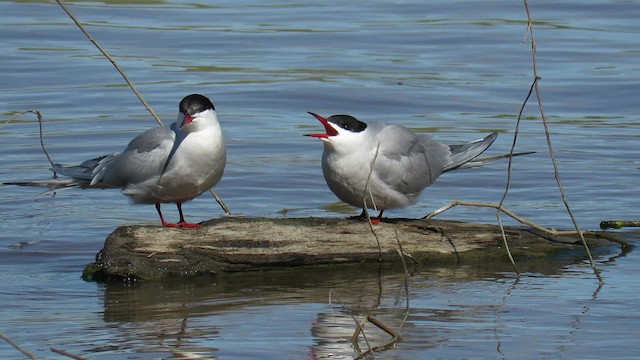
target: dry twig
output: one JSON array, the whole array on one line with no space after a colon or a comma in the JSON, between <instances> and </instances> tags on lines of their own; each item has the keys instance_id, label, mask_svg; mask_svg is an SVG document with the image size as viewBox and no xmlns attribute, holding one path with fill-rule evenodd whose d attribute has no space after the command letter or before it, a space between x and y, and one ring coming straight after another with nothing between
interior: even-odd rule
<instances>
[{"instance_id":1,"label":"dry twig","mask_svg":"<svg viewBox=\"0 0 640 360\"><path fill-rule=\"evenodd\" d=\"M371 231L375 238L376 239L379 251L379 261L383 260L382 259L382 251L380 242L378 237L373 228L373 224L369 213L367 207L367 203L366 198L368 193L370 197L375 211L378 210L375 204L375 200L371 191L370 186L371 177L374 170L374 166L378 156L380 145L379 141L377 145L376 151L371 161L370 165L370 169L365 186L363 193L363 211L365 215Z\"/></svg>"},{"instance_id":2,"label":"dry twig","mask_svg":"<svg viewBox=\"0 0 640 360\"><path fill-rule=\"evenodd\" d=\"M504 213L523 224L528 225L543 232L554 236L573 235L578 235L584 247L592 268L600 283L604 282L592 256L587 243L584 237L584 232L580 230L565 193L560 177L557 163L551 141L549 128L543 108L539 87L539 82L540 78L537 73L536 52L536 44L533 32L533 25L528 5L528 1L524 0L524 4L528 20L525 38L530 37L531 41L532 61L534 80L527 96L521 107L516 124L516 128L509 158L506 187L499 204L461 201L454 201L434 211L422 219L429 219L453 207L460 205L467 206L488 207L497 209L496 214L500 227L505 247L512 264L517 273L517 268L509 249L501 219L500 212ZM567 211L575 228L575 231L559 231L543 227L520 217L503 207L510 186L512 167L513 155L517 138L519 125L523 110L533 91L535 92L539 110L543 124L548 147L554 171L556 182L564 204Z\"/></svg>"},{"instance_id":3,"label":"dry twig","mask_svg":"<svg viewBox=\"0 0 640 360\"><path fill-rule=\"evenodd\" d=\"M19 345L11 339L2 333L0 331L0 338L19 351L24 354L27 358L32 359L36 359L33 354L32 354L28 351L24 349Z\"/></svg>"},{"instance_id":4,"label":"dry twig","mask_svg":"<svg viewBox=\"0 0 640 360\"><path fill-rule=\"evenodd\" d=\"M556 182L564 204L568 214L584 247L592 268L600 283L604 282L599 270L592 256L588 246L569 204L568 200L561 181L557 163L554 152L550 136L550 132L544 111L538 81L534 81L534 87L539 111L543 124L548 147L554 171ZM540 79L537 72L536 53L536 44L534 36L532 19L528 4L528 0L524 0L524 5L527 16L528 32L530 39L532 58L533 73L535 80Z\"/></svg>"},{"instance_id":5,"label":"dry twig","mask_svg":"<svg viewBox=\"0 0 640 360\"><path fill-rule=\"evenodd\" d=\"M531 221L525 219L515 214L505 207L495 203L459 201L456 200L430 213L421 219L428 220L456 206L481 207L493 208L498 210L519 222L541 232L551 236L575 236L580 235L577 231L572 230L568 231L561 231L550 228L546 228ZM585 234L601 237L624 246L628 246L630 243L612 236L609 236L605 233L599 233L591 231L581 231L580 234Z\"/></svg>"},{"instance_id":6,"label":"dry twig","mask_svg":"<svg viewBox=\"0 0 640 360\"><path fill-rule=\"evenodd\" d=\"M360 322L353 313L349 311L334 292L330 289L329 298L329 305L332 306L332 298L335 298L336 300L341 306L344 312L351 317L356 324L356 329L351 337L351 341L357 351L360 353L359 347L357 343L357 339L360 334L362 334L364 340L369 350L368 351L372 348L365 333L363 329L364 323L361 318Z\"/></svg>"},{"instance_id":7,"label":"dry twig","mask_svg":"<svg viewBox=\"0 0 640 360\"><path fill-rule=\"evenodd\" d=\"M39 138L42 149L50 164L53 169L53 162L51 157L44 143L43 131L43 127L42 125L43 121L43 117L39 110L26 110L15 115L8 121L5 124L5 125L19 117L25 114L32 113L37 115L39 126ZM56 177L56 173L54 171L54 178Z\"/></svg>"},{"instance_id":8,"label":"dry twig","mask_svg":"<svg viewBox=\"0 0 640 360\"><path fill-rule=\"evenodd\" d=\"M519 131L519 127L523 112L526 105L533 91L534 86L538 79L539 78L535 78L521 107L517 118L514 133L513 140L508 159L507 180L504 192L497 208L496 214L506 252L516 273L519 274L518 270L510 250L502 222L501 216L500 216L503 205L510 188L512 171L513 157Z\"/></svg>"},{"instance_id":9,"label":"dry twig","mask_svg":"<svg viewBox=\"0 0 640 360\"><path fill-rule=\"evenodd\" d=\"M352 343L357 345L357 337L362 333L363 337L365 336L364 327L367 321L373 324L391 336L391 339L387 342L381 345L375 347L371 347L367 340L368 350L360 353L356 359L360 359L369 355L374 356L374 352L385 350L395 345L400 338L402 329L409 315L410 307L410 300L408 280L409 276L407 265L404 257L407 256L402 248L402 245L397 232L397 224L394 228L394 230L398 247L397 251L403 265L404 273L404 285L406 304L404 317L396 330L393 329L383 321L377 318L372 315L368 315L363 318L357 323L357 327L352 337ZM411 260L415 262L412 257L408 256ZM371 231L375 233L371 226Z\"/></svg>"},{"instance_id":10,"label":"dry twig","mask_svg":"<svg viewBox=\"0 0 640 360\"><path fill-rule=\"evenodd\" d=\"M72 354L63 350L58 349L54 348L50 348L51 351L60 355L62 355L68 357L72 359L79 360L86 360L86 358L75 355Z\"/></svg>"}]
</instances>

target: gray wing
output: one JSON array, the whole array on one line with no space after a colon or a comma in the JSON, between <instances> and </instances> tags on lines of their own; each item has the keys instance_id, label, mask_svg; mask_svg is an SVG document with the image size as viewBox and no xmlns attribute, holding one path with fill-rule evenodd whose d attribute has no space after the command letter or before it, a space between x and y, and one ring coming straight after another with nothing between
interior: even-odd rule
<instances>
[{"instance_id":1,"label":"gray wing","mask_svg":"<svg viewBox=\"0 0 640 360\"><path fill-rule=\"evenodd\" d=\"M446 145L433 140L427 134L419 136L404 127L388 125L382 133L385 137L380 140L380 147L375 166L377 176L395 189L405 194L418 194L427 186L433 183L451 161L451 153Z\"/></svg>"},{"instance_id":2,"label":"gray wing","mask_svg":"<svg viewBox=\"0 0 640 360\"><path fill-rule=\"evenodd\" d=\"M496 139L499 134L495 132L482 139L467 143L458 145L449 145L452 155L452 162L445 167L444 171L454 170L458 168L472 160L484 152L488 148L489 148Z\"/></svg>"},{"instance_id":3,"label":"gray wing","mask_svg":"<svg viewBox=\"0 0 640 360\"><path fill-rule=\"evenodd\" d=\"M123 187L129 184L135 184L161 175L163 168L175 141L176 135L170 128L162 127L157 127L148 130L133 139L122 153L114 154L102 159L93 172L92 185L100 183L108 186Z\"/></svg>"}]
</instances>

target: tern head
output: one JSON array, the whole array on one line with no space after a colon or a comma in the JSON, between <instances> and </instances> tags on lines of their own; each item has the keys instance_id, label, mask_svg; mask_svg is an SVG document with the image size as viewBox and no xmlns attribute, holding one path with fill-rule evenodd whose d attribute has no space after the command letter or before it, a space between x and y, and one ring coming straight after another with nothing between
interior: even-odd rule
<instances>
[{"instance_id":1,"label":"tern head","mask_svg":"<svg viewBox=\"0 0 640 360\"><path fill-rule=\"evenodd\" d=\"M308 112L324 125L326 133L320 133L308 134L304 135L318 138L327 144L331 143L332 144L348 143L357 144L359 139L364 133L367 128L367 124L358 120L354 117L349 115L332 115L328 119L314 113Z\"/></svg>"},{"instance_id":2,"label":"tern head","mask_svg":"<svg viewBox=\"0 0 640 360\"><path fill-rule=\"evenodd\" d=\"M205 96L197 94L192 94L183 98L179 105L179 111L178 120L179 128L188 131L194 131L204 124L200 125L199 123L205 123L207 119L214 119L217 123L217 117L213 103ZM201 119L205 121L200 121Z\"/></svg>"}]
</instances>

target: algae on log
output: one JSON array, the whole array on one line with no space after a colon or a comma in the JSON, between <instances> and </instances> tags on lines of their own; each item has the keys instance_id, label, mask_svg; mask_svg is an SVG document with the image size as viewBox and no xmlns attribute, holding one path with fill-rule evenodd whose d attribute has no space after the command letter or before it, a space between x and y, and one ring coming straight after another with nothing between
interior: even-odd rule
<instances>
[{"instance_id":1,"label":"algae on log","mask_svg":"<svg viewBox=\"0 0 640 360\"><path fill-rule=\"evenodd\" d=\"M226 217L205 222L199 229L175 229L146 225L121 226L106 238L104 248L97 254L96 263L87 267L85 278L104 279L122 278L154 280L173 276L210 275L222 273L301 266L380 261L390 263L399 263L398 245L418 263L441 264L445 262L455 263L476 258L488 261L507 257L498 225L474 224L455 221L396 219L373 226L376 237L366 222L332 218L250 218ZM511 252L516 260L549 256L563 250L580 250L582 246L578 236L554 237L538 233L529 228L504 227ZM590 247L620 244L621 240L613 241L604 233L590 233L585 236Z\"/></svg>"}]
</instances>

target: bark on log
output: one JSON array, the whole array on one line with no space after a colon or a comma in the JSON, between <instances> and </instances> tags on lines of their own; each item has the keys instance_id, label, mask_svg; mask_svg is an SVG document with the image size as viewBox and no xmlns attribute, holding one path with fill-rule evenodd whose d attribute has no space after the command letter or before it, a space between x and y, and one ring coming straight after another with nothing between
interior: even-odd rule
<instances>
[{"instance_id":1,"label":"bark on log","mask_svg":"<svg viewBox=\"0 0 640 360\"><path fill-rule=\"evenodd\" d=\"M439 264L473 260L492 261L507 258L499 227L495 225L465 223L456 221L400 219L372 226L377 238L372 233L368 223L336 218L250 218L226 217L205 222L199 229L173 229L147 225L121 226L106 238L104 248L97 254L96 263L88 265L84 277L105 280L118 278L154 280L173 276L212 275L222 273L301 266L383 261L387 263L400 263L397 244L418 263ZM510 250L516 260L548 257L562 251L583 249L578 236L554 237L539 233L529 228L505 227ZM607 233L599 232L585 234L590 247L629 245Z\"/></svg>"}]
</instances>

